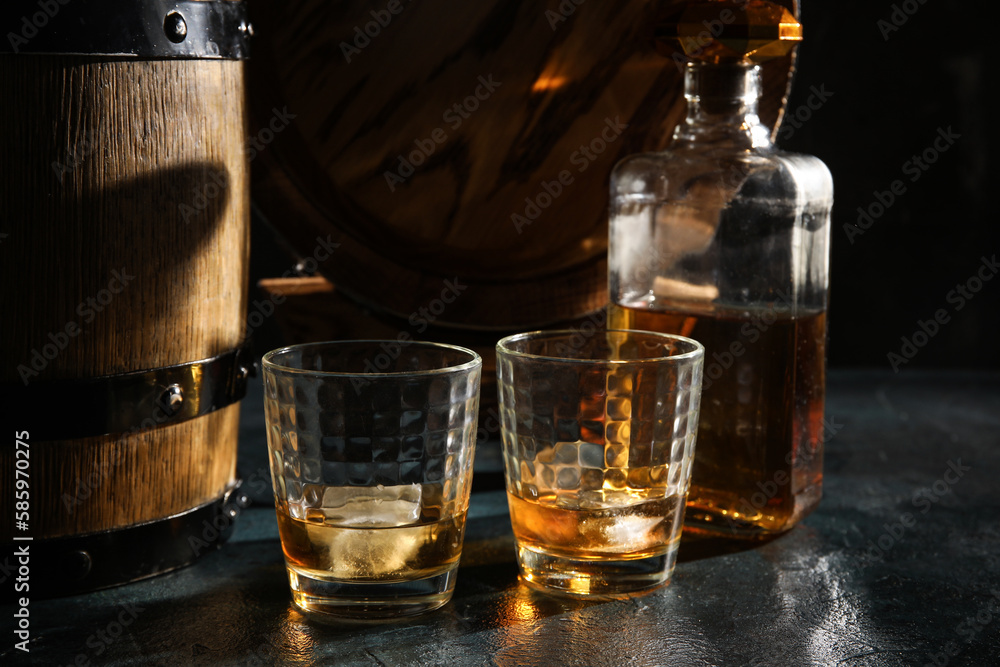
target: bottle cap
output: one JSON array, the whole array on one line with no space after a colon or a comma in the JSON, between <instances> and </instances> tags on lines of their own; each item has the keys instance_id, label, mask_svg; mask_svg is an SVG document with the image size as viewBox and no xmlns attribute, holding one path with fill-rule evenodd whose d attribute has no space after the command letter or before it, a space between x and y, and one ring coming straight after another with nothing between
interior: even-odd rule
<instances>
[{"instance_id":1,"label":"bottle cap","mask_svg":"<svg viewBox=\"0 0 1000 667\"><path fill-rule=\"evenodd\" d=\"M802 40L802 26L785 7L765 0L702 0L688 3L656 26L657 51L664 55L687 62L698 62L714 64L748 62L756 63L786 55Z\"/></svg>"}]
</instances>

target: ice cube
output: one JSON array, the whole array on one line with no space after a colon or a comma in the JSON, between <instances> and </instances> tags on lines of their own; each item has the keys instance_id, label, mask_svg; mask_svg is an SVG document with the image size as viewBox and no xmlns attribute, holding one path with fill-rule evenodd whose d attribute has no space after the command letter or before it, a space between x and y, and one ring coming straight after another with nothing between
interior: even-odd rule
<instances>
[{"instance_id":1,"label":"ice cube","mask_svg":"<svg viewBox=\"0 0 1000 667\"><path fill-rule=\"evenodd\" d=\"M408 562L414 559L421 545L420 531L344 530L329 546L328 561L331 565L330 574L336 579L355 579L359 577L372 577L377 578L395 574L405 570Z\"/></svg>"},{"instance_id":2,"label":"ice cube","mask_svg":"<svg viewBox=\"0 0 1000 667\"><path fill-rule=\"evenodd\" d=\"M631 516L610 517L604 516L585 520L580 531L588 537L593 551L611 553L625 553L645 550L655 545L657 538L655 531L663 519L659 517Z\"/></svg>"},{"instance_id":3,"label":"ice cube","mask_svg":"<svg viewBox=\"0 0 1000 667\"><path fill-rule=\"evenodd\" d=\"M617 545L619 549L636 550L646 548L652 536L653 532L664 519L660 517L626 516L611 520L609 524L604 526L605 539L610 546Z\"/></svg>"},{"instance_id":4,"label":"ice cube","mask_svg":"<svg viewBox=\"0 0 1000 667\"><path fill-rule=\"evenodd\" d=\"M389 527L412 525L419 521L421 506L422 488L419 483L404 485L361 487L328 487L324 490L322 507L328 522L344 526Z\"/></svg>"}]
</instances>

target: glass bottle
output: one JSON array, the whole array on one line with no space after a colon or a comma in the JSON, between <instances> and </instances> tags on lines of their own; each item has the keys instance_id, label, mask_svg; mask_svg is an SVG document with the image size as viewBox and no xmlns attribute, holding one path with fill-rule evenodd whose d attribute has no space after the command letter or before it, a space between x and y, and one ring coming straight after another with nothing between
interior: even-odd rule
<instances>
[{"instance_id":1,"label":"glass bottle","mask_svg":"<svg viewBox=\"0 0 1000 667\"><path fill-rule=\"evenodd\" d=\"M609 327L669 332L696 338L706 347L703 391L696 454L686 512L686 530L757 538L789 529L815 508L821 498L829 228L833 181L827 167L816 157L784 153L772 146L769 129L759 122L760 72L752 52L732 53L732 40L722 48L687 49L685 84L687 114L665 152L628 156L616 166L611 179L609 267ZM760 58L783 52L778 38L757 51ZM779 7L768 16L780 16L782 31L795 19ZM755 20L745 12L725 27ZM704 2L714 10L745 5Z\"/></svg>"}]
</instances>

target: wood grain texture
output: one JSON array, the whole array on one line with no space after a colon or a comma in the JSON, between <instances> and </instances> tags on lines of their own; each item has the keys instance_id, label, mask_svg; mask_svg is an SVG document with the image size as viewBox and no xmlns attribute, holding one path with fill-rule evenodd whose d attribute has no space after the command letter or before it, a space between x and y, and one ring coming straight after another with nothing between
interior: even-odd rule
<instances>
[{"instance_id":1,"label":"wood grain texture","mask_svg":"<svg viewBox=\"0 0 1000 667\"><path fill-rule=\"evenodd\" d=\"M243 63L234 61L138 61L56 56L0 57L0 203L5 234L2 246L3 382L20 383L30 368L29 382L91 377L160 367L214 356L240 344L246 301L249 205ZM206 417L134 435L32 444L32 534L50 536L90 532L165 517L217 497L235 476L237 404ZM32 366L32 359L71 325L79 328L53 359ZM0 479L12 480L12 449L4 447L0 459ZM10 532L9 496L2 498L3 532ZM51 419L60 419L59 405L52 405ZM82 500L68 507L63 496Z\"/></svg>"},{"instance_id":2,"label":"wood grain texture","mask_svg":"<svg viewBox=\"0 0 1000 667\"><path fill-rule=\"evenodd\" d=\"M646 0L584 3L562 21L552 17L560 2L489 0L473 3L450 0L407 1L385 26L374 25L366 42L356 36L373 22L371 2L324 3L295 0L289 3L261 2L252 7L258 31L249 72L254 127L264 127L276 108L297 116L254 161L254 198L267 218L305 257L311 254L317 238L329 235L342 246L320 269L344 292L372 307L404 317L436 297L444 280L458 276L470 287L443 315L441 323L502 329L527 327L568 319L606 305L607 189L611 167L626 154L663 149L684 113L681 71L653 49L652 28L677 3ZM775 125L786 95L793 60L785 57L765 65L762 119ZM434 149L403 183L387 184L386 175L430 139ZM500 83L486 98L469 103L463 116L452 110L481 87L481 77ZM530 224L518 226L511 216L526 216L527 198L538 203L551 199ZM545 189L565 171L572 178L557 195ZM628 128L608 142L607 127L620 122ZM593 144L592 160L582 149Z\"/></svg>"}]
</instances>

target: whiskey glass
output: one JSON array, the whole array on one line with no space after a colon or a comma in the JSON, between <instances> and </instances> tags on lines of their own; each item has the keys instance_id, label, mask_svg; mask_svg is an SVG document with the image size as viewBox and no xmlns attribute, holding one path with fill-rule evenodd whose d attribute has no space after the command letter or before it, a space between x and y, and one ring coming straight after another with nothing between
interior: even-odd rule
<instances>
[{"instance_id":1,"label":"whiskey glass","mask_svg":"<svg viewBox=\"0 0 1000 667\"><path fill-rule=\"evenodd\" d=\"M422 342L346 341L299 345L271 351L263 357L267 435L279 530L293 602L306 613L346 619L377 619L411 615L433 610L447 603L453 593L462 545L471 484L482 360L474 351L449 345Z\"/></svg>"},{"instance_id":2,"label":"whiskey glass","mask_svg":"<svg viewBox=\"0 0 1000 667\"><path fill-rule=\"evenodd\" d=\"M697 432L704 348L694 340L674 335L637 331L612 330L587 333L576 331L539 331L506 337L497 344L499 393L506 486L521 578L532 587L571 596L615 598L653 589L668 582L675 564Z\"/></svg>"}]
</instances>

